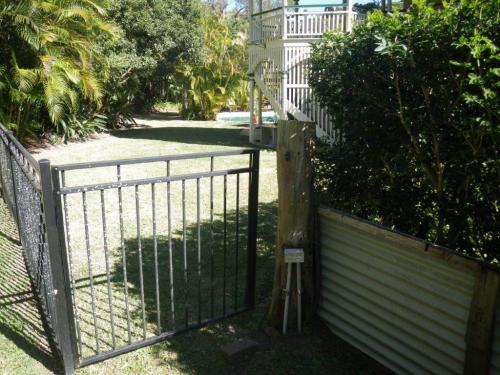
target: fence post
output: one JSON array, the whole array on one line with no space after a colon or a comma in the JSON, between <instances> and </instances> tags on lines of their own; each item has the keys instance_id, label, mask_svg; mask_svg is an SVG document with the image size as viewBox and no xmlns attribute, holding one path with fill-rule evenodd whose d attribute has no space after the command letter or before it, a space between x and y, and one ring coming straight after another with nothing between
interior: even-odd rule
<instances>
[{"instance_id":1,"label":"fence post","mask_svg":"<svg viewBox=\"0 0 500 375\"><path fill-rule=\"evenodd\" d=\"M74 374L76 354L74 350L74 330L71 329L73 322L71 322L72 310L71 298L67 298L70 293L70 287L66 254L63 254L64 247L61 245L59 232L57 224L55 192L53 186L51 166L49 161L45 159L39 161L40 169L40 180L42 192L43 212L45 220L48 251L52 281L54 289L53 294L55 305L55 315L52 322L54 328L56 339L56 344L59 350L65 374L70 375Z\"/></svg>"},{"instance_id":2,"label":"fence post","mask_svg":"<svg viewBox=\"0 0 500 375\"><path fill-rule=\"evenodd\" d=\"M248 243L247 266L247 278L245 298L245 303L247 307L252 308L255 306L256 274L256 252L257 236L258 202L259 174L259 163L260 151L256 150L251 154L250 165L251 172L249 178L249 201L248 208L249 212L248 221Z\"/></svg>"},{"instance_id":3,"label":"fence post","mask_svg":"<svg viewBox=\"0 0 500 375\"><path fill-rule=\"evenodd\" d=\"M490 371L493 338L496 306L500 282L500 275L495 271L479 266L476 275L472 300L470 306L466 337L466 350L463 374L466 375L472 374L477 375L488 375Z\"/></svg>"},{"instance_id":4,"label":"fence post","mask_svg":"<svg viewBox=\"0 0 500 375\"><path fill-rule=\"evenodd\" d=\"M283 293L287 285L287 274L288 268L284 258L284 247L304 248L305 260L302 270L304 309L304 319L311 319L312 313L312 304L315 292L313 274L314 254L312 230L314 211L312 188L312 154L315 136L315 124L311 122L287 121L278 122L277 153L278 203L278 219L275 270L271 304L268 313L268 323L274 327L281 327L285 301ZM294 325L297 318L297 294L292 294L290 302L290 317L289 324ZM295 290L296 286L293 280L291 290Z\"/></svg>"}]
</instances>

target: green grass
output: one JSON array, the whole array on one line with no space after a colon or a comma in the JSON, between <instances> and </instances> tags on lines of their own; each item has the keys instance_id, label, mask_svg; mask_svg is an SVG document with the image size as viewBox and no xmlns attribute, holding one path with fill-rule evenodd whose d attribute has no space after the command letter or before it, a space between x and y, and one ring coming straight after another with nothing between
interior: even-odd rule
<instances>
[{"instance_id":1,"label":"green grass","mask_svg":"<svg viewBox=\"0 0 500 375\"><path fill-rule=\"evenodd\" d=\"M84 358L95 354L98 344L101 351L112 349L113 337L118 348L128 341L128 324L130 324L132 342L143 338L143 322L149 338L159 330L158 320L162 331L183 328L186 323L193 324L211 316L211 292L214 292L214 316L223 314L223 300L228 312L243 304L245 273L248 180L240 178L240 194L238 263L236 259L236 177L230 176L227 181L227 239L226 264L224 268L223 178L214 179L214 221L210 222L210 180L200 180L200 208L201 260L198 274L196 181L186 181L186 242L189 283L185 284L182 219L182 183L171 183L171 208L175 306L175 322L171 314L166 185L156 184L157 263L155 262L151 186L142 186L138 191L140 215L142 268L144 292L144 316L141 305L141 271L136 220L136 198L134 188L123 188L123 217L125 241L125 259L122 253L117 190L109 190L104 193L107 251L104 244L101 197L99 192L87 193L88 230L94 287L93 294L90 285L83 207L81 194L68 196L67 201L72 267L76 287L74 291ZM286 339L267 337L259 330L270 293L274 259L273 255L276 229L276 158L273 150L261 150L257 274L257 309L104 362L78 370L79 374L221 374L246 373L250 374L329 373L372 373L382 370L368 359L318 326L309 327L305 335ZM221 150L248 147L247 138L240 135L241 128L217 123L169 120L157 115L139 121L144 127L99 136L90 141L40 150L35 157L48 159L55 164ZM23 305L23 293L29 295L29 286L23 269L14 229L2 221L0 228L0 246L10 249L0 253L0 269L5 280L11 277L11 264L20 263L14 284L2 284L23 292L0 310L0 372L37 374L56 370L41 329L26 331L26 319L40 323L34 302L30 299L30 310ZM254 338L264 343L264 349L239 363L227 363L220 349L224 344L246 337ZM99 170L67 172L66 179L69 186L109 181L116 179L116 169L103 168ZM166 171L166 163L155 163L145 166L122 167L122 179L164 176ZM210 159L171 162L172 174L208 171ZM238 156L215 161L215 169L248 166L248 157ZM214 284L210 283L210 250L214 251ZM0 289L2 301L9 301L8 291ZM157 295L155 273L156 266L159 270L159 289ZM128 289L129 319L126 310L125 285ZM223 273L226 269L226 295L223 294ZM97 321L98 341L95 334L93 321ZM124 282L124 265L127 271L127 283ZM109 267L109 295L106 262ZM159 317L157 310L157 296L160 301ZM6 211L2 204L0 211L5 217ZM114 323L114 335L111 329L111 319ZM91 309L94 298L95 312Z\"/></svg>"}]
</instances>

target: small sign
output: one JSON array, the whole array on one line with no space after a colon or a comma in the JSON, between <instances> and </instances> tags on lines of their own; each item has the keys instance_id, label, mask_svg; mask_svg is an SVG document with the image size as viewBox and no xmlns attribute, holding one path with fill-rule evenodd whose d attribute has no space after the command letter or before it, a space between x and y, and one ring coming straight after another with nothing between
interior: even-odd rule
<instances>
[{"instance_id":1,"label":"small sign","mask_svg":"<svg viewBox=\"0 0 500 375\"><path fill-rule=\"evenodd\" d=\"M285 248L284 253L285 259L285 263L303 263L304 261L304 250L301 248Z\"/></svg>"}]
</instances>

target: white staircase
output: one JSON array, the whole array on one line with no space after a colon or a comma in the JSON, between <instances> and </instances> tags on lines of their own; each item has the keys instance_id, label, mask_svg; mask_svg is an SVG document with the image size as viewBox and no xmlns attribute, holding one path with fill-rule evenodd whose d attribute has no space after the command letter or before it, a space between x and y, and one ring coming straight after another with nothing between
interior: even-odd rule
<instances>
[{"instance_id":1,"label":"white staircase","mask_svg":"<svg viewBox=\"0 0 500 375\"><path fill-rule=\"evenodd\" d=\"M319 40L325 31L349 32L352 24L359 17L347 9L352 9L349 3L346 7L322 5L320 9L316 6L286 6L254 14L250 18L249 66L250 90L251 103L253 103L254 88L260 91L262 95L268 99L273 109L281 119L293 118L298 120L315 122L317 137L327 137L332 143L335 139L335 131L332 120L325 109L318 102L309 86L307 74L312 44ZM253 121L250 126L251 140L254 126ZM250 110L253 115L253 104Z\"/></svg>"}]
</instances>

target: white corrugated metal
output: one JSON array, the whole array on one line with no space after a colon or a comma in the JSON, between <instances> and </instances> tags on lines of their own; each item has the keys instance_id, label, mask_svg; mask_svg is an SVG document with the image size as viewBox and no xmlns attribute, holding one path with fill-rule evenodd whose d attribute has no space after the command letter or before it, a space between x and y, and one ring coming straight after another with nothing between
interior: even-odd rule
<instances>
[{"instance_id":1,"label":"white corrugated metal","mask_svg":"<svg viewBox=\"0 0 500 375\"><path fill-rule=\"evenodd\" d=\"M490 374L493 375L500 375L500 293L497 299L497 303L495 315L496 318L495 321L494 335L492 347L491 365Z\"/></svg>"},{"instance_id":2,"label":"white corrugated metal","mask_svg":"<svg viewBox=\"0 0 500 375\"><path fill-rule=\"evenodd\" d=\"M465 355L465 335L475 276L472 267L468 267L466 262L443 252L428 250L422 242L395 233L325 209L320 209L322 286L319 314L329 325L333 332L397 373L409 373L462 374ZM499 327L497 337L496 363L500 365L500 322L496 322Z\"/></svg>"}]
</instances>

